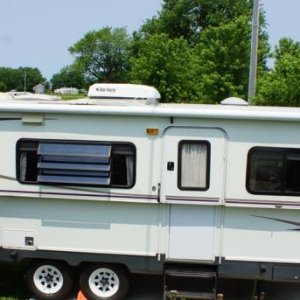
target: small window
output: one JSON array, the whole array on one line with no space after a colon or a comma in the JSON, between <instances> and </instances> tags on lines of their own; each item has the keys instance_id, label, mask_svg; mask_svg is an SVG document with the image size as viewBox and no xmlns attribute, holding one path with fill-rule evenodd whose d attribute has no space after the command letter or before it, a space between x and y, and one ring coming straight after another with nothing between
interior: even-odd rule
<instances>
[{"instance_id":1,"label":"small window","mask_svg":"<svg viewBox=\"0 0 300 300\"><path fill-rule=\"evenodd\" d=\"M179 160L178 185L180 189L185 190L207 190L209 186L209 178L210 144L206 141L181 141L179 145Z\"/></svg>"},{"instance_id":2,"label":"small window","mask_svg":"<svg viewBox=\"0 0 300 300\"><path fill-rule=\"evenodd\" d=\"M134 182L134 168L135 148L130 144L100 143L84 142L38 141L20 140L17 145L18 158L17 165L18 180L22 183L61 184L112 187L120 187L129 188L133 186Z\"/></svg>"},{"instance_id":3,"label":"small window","mask_svg":"<svg viewBox=\"0 0 300 300\"><path fill-rule=\"evenodd\" d=\"M259 194L265 194L288 195L300 194L300 149L280 148L275 148L255 147L250 150L248 158L247 177L247 181L246 183L247 189L250 193Z\"/></svg>"}]
</instances>

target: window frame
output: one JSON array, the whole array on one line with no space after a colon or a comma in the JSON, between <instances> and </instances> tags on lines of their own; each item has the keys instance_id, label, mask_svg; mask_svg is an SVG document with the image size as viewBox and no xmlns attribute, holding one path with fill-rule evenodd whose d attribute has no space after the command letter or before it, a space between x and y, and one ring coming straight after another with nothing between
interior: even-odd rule
<instances>
[{"instance_id":1,"label":"window frame","mask_svg":"<svg viewBox=\"0 0 300 300\"><path fill-rule=\"evenodd\" d=\"M178 144L178 167L177 182L177 186L180 190L187 191L207 191L210 187L210 172L211 166L210 168L211 162L211 145L209 141L205 140L181 140ZM200 188L182 186L181 180L182 176L182 168L181 164L182 160L182 146L185 144L197 144L206 145L207 149L206 166L206 178L205 187L198 187Z\"/></svg>"},{"instance_id":2,"label":"window frame","mask_svg":"<svg viewBox=\"0 0 300 300\"><path fill-rule=\"evenodd\" d=\"M298 191L292 192L287 190L287 163L288 159L287 158L289 154L296 153L300 155L300 148L294 148L274 147L256 146L251 148L248 152L246 171L246 189L250 194L257 195L262 195L291 196L295 196L299 197L300 193L300 186ZM280 175L281 185L281 191L263 191L265 192L255 191L251 190L250 186L251 174L252 167L251 166L251 161L253 154L256 150L269 151L275 153L282 153L283 158L282 163L282 171Z\"/></svg>"},{"instance_id":3,"label":"window frame","mask_svg":"<svg viewBox=\"0 0 300 300\"><path fill-rule=\"evenodd\" d=\"M92 187L103 188L126 189L131 189L135 186L136 182L136 170L137 150L135 144L131 142L117 141L101 141L79 140L71 140L49 139L40 139L22 138L17 141L16 146L16 178L18 182L22 184L50 186L79 186ZM59 182L51 183L46 183L35 181L21 181L21 171L20 164L21 152L20 147L23 142L43 143L43 142L62 144L69 144L92 145L111 145L112 148L111 153L111 163L113 167L113 155L114 157L113 151L114 147L123 146L127 146L131 148L133 157L133 169L132 184L128 186L122 185L118 185L110 183L109 185L97 185L80 183L72 184Z\"/></svg>"}]
</instances>

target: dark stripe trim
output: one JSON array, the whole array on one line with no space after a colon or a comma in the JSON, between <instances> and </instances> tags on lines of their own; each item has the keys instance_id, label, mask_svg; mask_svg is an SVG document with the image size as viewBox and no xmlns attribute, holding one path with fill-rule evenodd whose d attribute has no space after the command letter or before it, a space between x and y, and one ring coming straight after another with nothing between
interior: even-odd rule
<instances>
[{"instance_id":1,"label":"dark stripe trim","mask_svg":"<svg viewBox=\"0 0 300 300\"><path fill-rule=\"evenodd\" d=\"M298 226L300 227L300 222L291 221L278 218L274 218L270 217L260 216L254 215L255 217L265 219L276 221L289 224L293 225Z\"/></svg>"},{"instance_id":2,"label":"dark stripe trim","mask_svg":"<svg viewBox=\"0 0 300 300\"><path fill-rule=\"evenodd\" d=\"M22 120L22 118L0 118L0 121L11 121L18 120Z\"/></svg>"},{"instance_id":3,"label":"dark stripe trim","mask_svg":"<svg viewBox=\"0 0 300 300\"><path fill-rule=\"evenodd\" d=\"M68 190L73 192L74 193L75 191L77 196L77 191L91 193L99 195L107 195L119 197L119 196L123 196L127 197L129 195L134 197L134 196L138 197L143 196L141 197L146 196L142 194L138 194L120 193L113 193L113 192L108 194L107 192L96 191L90 190L86 188L75 187L70 187L61 185L57 188L63 188L64 190ZM149 198L158 199L158 196L154 195L145 195Z\"/></svg>"},{"instance_id":4,"label":"dark stripe trim","mask_svg":"<svg viewBox=\"0 0 300 300\"><path fill-rule=\"evenodd\" d=\"M212 198L198 197L194 197L176 196L168 196L168 195L164 198L169 201L183 201L200 202L207 202L218 203L219 201L219 199L217 198Z\"/></svg>"},{"instance_id":5,"label":"dark stripe trim","mask_svg":"<svg viewBox=\"0 0 300 300\"><path fill-rule=\"evenodd\" d=\"M282 219L269 217L259 216L254 215L254 217L270 220L276 221L279 222L288 224L297 226L299 228L292 229L288 229L291 231L300 231L300 222L291 221Z\"/></svg>"},{"instance_id":6,"label":"dark stripe trim","mask_svg":"<svg viewBox=\"0 0 300 300\"><path fill-rule=\"evenodd\" d=\"M3 179L14 181L16 181L16 178L15 177L11 177L2 175L0 175L0 178Z\"/></svg>"},{"instance_id":7,"label":"dark stripe trim","mask_svg":"<svg viewBox=\"0 0 300 300\"><path fill-rule=\"evenodd\" d=\"M243 204L245 205L250 204L263 206L261 205L279 206L300 206L300 202L284 201L278 201L272 200L274 201L262 200L249 200L231 199L227 199L226 198L225 203L232 204Z\"/></svg>"},{"instance_id":8,"label":"dark stripe trim","mask_svg":"<svg viewBox=\"0 0 300 300\"><path fill-rule=\"evenodd\" d=\"M94 99L109 100L113 100L111 99L116 100L148 100L148 98L136 97L137 98L131 97L119 97L118 95L118 98L111 96L92 96L88 98L90 99Z\"/></svg>"},{"instance_id":9,"label":"dark stripe trim","mask_svg":"<svg viewBox=\"0 0 300 300\"><path fill-rule=\"evenodd\" d=\"M44 195L54 195L71 196L96 197L102 198L106 198L131 199L139 199L154 200L158 201L158 197L157 196L147 195L136 195L126 194L122 195L106 194L94 194L76 193L72 193L52 192L43 192L27 191L17 190L19 191L13 190L0 190L0 193L12 193L23 194Z\"/></svg>"},{"instance_id":10,"label":"dark stripe trim","mask_svg":"<svg viewBox=\"0 0 300 300\"><path fill-rule=\"evenodd\" d=\"M22 118L0 118L0 122L3 121L9 121L22 120ZM59 119L51 118L45 118L45 120L57 120Z\"/></svg>"}]
</instances>

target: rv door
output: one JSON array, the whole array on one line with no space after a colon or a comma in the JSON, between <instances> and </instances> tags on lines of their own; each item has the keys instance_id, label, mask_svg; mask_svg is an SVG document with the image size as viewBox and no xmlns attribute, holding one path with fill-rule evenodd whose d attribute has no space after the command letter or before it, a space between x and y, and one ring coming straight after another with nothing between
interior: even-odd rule
<instances>
[{"instance_id":1,"label":"rv door","mask_svg":"<svg viewBox=\"0 0 300 300\"><path fill-rule=\"evenodd\" d=\"M161 202L170 204L169 235L169 250L167 254L168 258L173 259L214 260L215 229L217 218L217 207L221 205L224 201L225 163L226 135L224 131L220 129L181 127L170 127L164 132L163 143L162 172L161 195Z\"/></svg>"}]
</instances>

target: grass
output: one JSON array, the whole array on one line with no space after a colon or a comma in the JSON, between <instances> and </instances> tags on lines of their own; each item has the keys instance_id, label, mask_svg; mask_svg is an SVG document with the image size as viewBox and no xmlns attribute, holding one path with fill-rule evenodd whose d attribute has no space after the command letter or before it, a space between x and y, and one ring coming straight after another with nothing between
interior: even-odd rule
<instances>
[{"instance_id":1,"label":"grass","mask_svg":"<svg viewBox=\"0 0 300 300\"><path fill-rule=\"evenodd\" d=\"M79 94L77 95L58 95L64 100L74 100L79 99L86 98L86 94Z\"/></svg>"},{"instance_id":2,"label":"grass","mask_svg":"<svg viewBox=\"0 0 300 300\"><path fill-rule=\"evenodd\" d=\"M0 300L24 300L30 298L24 282L24 272L27 266L24 264L19 265L0 265Z\"/></svg>"},{"instance_id":3,"label":"grass","mask_svg":"<svg viewBox=\"0 0 300 300\"><path fill-rule=\"evenodd\" d=\"M61 97L62 100L73 100L85 98L88 96L86 95L88 94L84 93L73 95L65 95L55 94L52 92L47 92L46 95L54 96L58 96Z\"/></svg>"}]
</instances>

